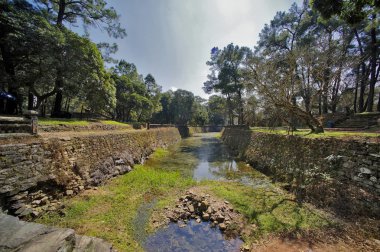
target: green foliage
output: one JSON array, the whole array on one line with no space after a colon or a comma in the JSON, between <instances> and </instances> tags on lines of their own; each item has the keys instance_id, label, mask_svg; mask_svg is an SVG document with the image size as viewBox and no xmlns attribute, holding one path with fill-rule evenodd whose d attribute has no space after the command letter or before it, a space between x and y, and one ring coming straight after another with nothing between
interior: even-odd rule
<instances>
[{"instance_id":1,"label":"green foliage","mask_svg":"<svg viewBox=\"0 0 380 252\"><path fill-rule=\"evenodd\" d=\"M227 97L227 101L229 118L229 124L234 123L232 118L235 110L239 120L239 124L244 124L243 111L243 99L242 99L245 87L244 86L244 73L246 72L244 64L252 55L251 50L247 47L243 47L235 46L231 43L221 50L215 46L211 51L211 59L207 63L210 67L211 74L208 77L208 81L205 82L203 88L206 93L219 92Z\"/></svg>"},{"instance_id":2,"label":"green foliage","mask_svg":"<svg viewBox=\"0 0 380 252\"><path fill-rule=\"evenodd\" d=\"M226 120L226 99L220 96L214 95L213 95L209 97L208 102L208 108L209 118L210 124L215 125L223 125Z\"/></svg>"},{"instance_id":3,"label":"green foliage","mask_svg":"<svg viewBox=\"0 0 380 252\"><path fill-rule=\"evenodd\" d=\"M190 121L192 117L192 112L194 100L194 96L191 92L184 90L179 89L174 92L174 93L172 101L170 105L170 110L173 115L173 119L175 124L183 125L187 125Z\"/></svg>"}]
</instances>

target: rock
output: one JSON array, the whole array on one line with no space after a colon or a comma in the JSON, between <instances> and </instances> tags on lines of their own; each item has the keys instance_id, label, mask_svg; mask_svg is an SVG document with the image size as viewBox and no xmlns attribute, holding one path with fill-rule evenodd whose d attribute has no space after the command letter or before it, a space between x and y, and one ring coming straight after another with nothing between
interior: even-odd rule
<instances>
[{"instance_id":1,"label":"rock","mask_svg":"<svg viewBox=\"0 0 380 252\"><path fill-rule=\"evenodd\" d=\"M224 222L225 218L223 215L219 214L216 216L216 220L219 224L220 223Z\"/></svg>"},{"instance_id":2,"label":"rock","mask_svg":"<svg viewBox=\"0 0 380 252\"><path fill-rule=\"evenodd\" d=\"M181 228L186 227L186 224L183 222L179 223L178 222L178 226Z\"/></svg>"},{"instance_id":3,"label":"rock","mask_svg":"<svg viewBox=\"0 0 380 252\"><path fill-rule=\"evenodd\" d=\"M25 210L23 211L19 214L18 215L18 216L23 217L27 216L32 213L33 210L30 208L25 208L27 209L23 209Z\"/></svg>"},{"instance_id":4,"label":"rock","mask_svg":"<svg viewBox=\"0 0 380 252\"><path fill-rule=\"evenodd\" d=\"M24 198L28 195L28 191L24 191L24 192L18 194L10 198L9 201L17 201Z\"/></svg>"},{"instance_id":5,"label":"rock","mask_svg":"<svg viewBox=\"0 0 380 252\"><path fill-rule=\"evenodd\" d=\"M98 238L75 235L74 230L68 229L49 227L39 224L20 221L16 217L0 214L0 251L71 251L75 252L84 251L90 251L109 252L113 251L112 245Z\"/></svg>"},{"instance_id":6,"label":"rock","mask_svg":"<svg viewBox=\"0 0 380 252\"><path fill-rule=\"evenodd\" d=\"M208 221L210 219L210 215L207 213L203 213L202 218L203 220Z\"/></svg>"},{"instance_id":7,"label":"rock","mask_svg":"<svg viewBox=\"0 0 380 252\"><path fill-rule=\"evenodd\" d=\"M202 222L200 218L197 218L196 221L197 223L201 223Z\"/></svg>"},{"instance_id":8,"label":"rock","mask_svg":"<svg viewBox=\"0 0 380 252\"><path fill-rule=\"evenodd\" d=\"M202 201L199 205L199 210L202 211L202 212L207 210L209 206L209 203L206 201Z\"/></svg>"},{"instance_id":9,"label":"rock","mask_svg":"<svg viewBox=\"0 0 380 252\"><path fill-rule=\"evenodd\" d=\"M49 200L50 199L46 196L42 198L41 201L42 204L47 204Z\"/></svg>"},{"instance_id":10,"label":"rock","mask_svg":"<svg viewBox=\"0 0 380 252\"><path fill-rule=\"evenodd\" d=\"M31 203L38 206L41 204L41 200L35 200Z\"/></svg>"},{"instance_id":11,"label":"rock","mask_svg":"<svg viewBox=\"0 0 380 252\"><path fill-rule=\"evenodd\" d=\"M365 167L362 167L358 170L360 170L360 173L367 174L372 174L371 170Z\"/></svg>"},{"instance_id":12,"label":"rock","mask_svg":"<svg viewBox=\"0 0 380 252\"><path fill-rule=\"evenodd\" d=\"M189 205L188 208L191 213L194 213L195 210L193 205Z\"/></svg>"},{"instance_id":13,"label":"rock","mask_svg":"<svg viewBox=\"0 0 380 252\"><path fill-rule=\"evenodd\" d=\"M11 209L15 210L20 209L20 208L25 206L25 204L21 202L17 202L13 204L10 206L10 210Z\"/></svg>"},{"instance_id":14,"label":"rock","mask_svg":"<svg viewBox=\"0 0 380 252\"><path fill-rule=\"evenodd\" d=\"M212 209L210 205L207 209L207 213L210 214L212 214L213 210L212 212Z\"/></svg>"},{"instance_id":15,"label":"rock","mask_svg":"<svg viewBox=\"0 0 380 252\"><path fill-rule=\"evenodd\" d=\"M224 202L225 204L229 204L229 202L225 200Z\"/></svg>"},{"instance_id":16,"label":"rock","mask_svg":"<svg viewBox=\"0 0 380 252\"><path fill-rule=\"evenodd\" d=\"M66 195L69 196L73 195L74 191L72 190L66 190Z\"/></svg>"},{"instance_id":17,"label":"rock","mask_svg":"<svg viewBox=\"0 0 380 252\"><path fill-rule=\"evenodd\" d=\"M249 245L245 245L241 247L241 251L244 252L249 252L250 250L250 246Z\"/></svg>"},{"instance_id":18,"label":"rock","mask_svg":"<svg viewBox=\"0 0 380 252\"><path fill-rule=\"evenodd\" d=\"M225 223L220 223L219 225L219 229L222 231L226 230L226 228L227 228Z\"/></svg>"},{"instance_id":19,"label":"rock","mask_svg":"<svg viewBox=\"0 0 380 252\"><path fill-rule=\"evenodd\" d=\"M31 214L33 217L38 217L40 214L40 212L36 211L32 211Z\"/></svg>"},{"instance_id":20,"label":"rock","mask_svg":"<svg viewBox=\"0 0 380 252\"><path fill-rule=\"evenodd\" d=\"M86 188L83 186L79 186L78 189L80 190L84 190Z\"/></svg>"}]
</instances>

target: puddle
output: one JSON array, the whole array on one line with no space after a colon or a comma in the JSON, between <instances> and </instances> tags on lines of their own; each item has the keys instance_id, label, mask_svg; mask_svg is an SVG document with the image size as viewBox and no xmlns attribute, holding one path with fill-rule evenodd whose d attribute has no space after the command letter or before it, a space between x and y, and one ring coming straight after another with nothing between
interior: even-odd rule
<instances>
[{"instance_id":1,"label":"puddle","mask_svg":"<svg viewBox=\"0 0 380 252\"><path fill-rule=\"evenodd\" d=\"M236 238L226 239L221 231L217 228L212 228L208 222L197 223L195 220L190 220L185 227L181 227L176 223L170 223L167 227L160 229L154 234L148 237L143 244L144 250L151 252L172 252L176 251L180 252L191 251L197 252L204 251L218 251L222 252L227 251L240 251L240 247L243 243L242 239Z\"/></svg>"}]
</instances>

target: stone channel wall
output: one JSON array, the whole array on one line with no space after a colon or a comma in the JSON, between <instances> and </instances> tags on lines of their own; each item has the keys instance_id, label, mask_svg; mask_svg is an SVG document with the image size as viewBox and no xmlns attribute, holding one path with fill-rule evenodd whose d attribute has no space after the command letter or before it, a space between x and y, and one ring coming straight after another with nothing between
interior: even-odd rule
<instances>
[{"instance_id":1,"label":"stone channel wall","mask_svg":"<svg viewBox=\"0 0 380 252\"><path fill-rule=\"evenodd\" d=\"M59 199L64 195L72 195L89 187L98 185L110 178L130 171L134 164L143 163L146 157L152 153L155 148L168 146L180 140L180 135L176 128L130 131L123 133L115 133L74 137L65 137L44 139L40 137L30 138L26 141L19 139L17 144L0 144L0 206L8 213L22 217L32 215L36 216L43 211L54 210L60 207Z\"/></svg>"},{"instance_id":2,"label":"stone channel wall","mask_svg":"<svg viewBox=\"0 0 380 252\"><path fill-rule=\"evenodd\" d=\"M368 140L346 140L335 138L306 138L294 136L254 132L246 129L232 128L226 128L223 133L222 139L236 154L259 170L272 177L274 181L286 182L286 188L296 193L297 197L311 201L320 206L333 208L337 212L347 215L353 215L358 214L380 218L380 138Z\"/></svg>"}]
</instances>

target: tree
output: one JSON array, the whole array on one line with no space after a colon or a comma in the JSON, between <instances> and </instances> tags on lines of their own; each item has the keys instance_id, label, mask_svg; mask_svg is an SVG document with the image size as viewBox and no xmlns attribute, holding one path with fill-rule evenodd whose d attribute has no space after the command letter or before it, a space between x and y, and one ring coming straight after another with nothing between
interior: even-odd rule
<instances>
[{"instance_id":1,"label":"tree","mask_svg":"<svg viewBox=\"0 0 380 252\"><path fill-rule=\"evenodd\" d=\"M109 35L116 38L125 36L125 30L120 27L119 17L113 8L107 8L105 0L82 0L78 1L66 0L36 0L36 4L44 14L44 17L49 21L53 23L61 30L65 30L64 23L75 24L80 20L86 26L92 25L101 27L106 30ZM58 63L56 67L57 75L55 82L57 92L53 112L52 114L59 116L61 112L64 84L63 74L64 70L61 64L65 56L65 51L62 49L57 59Z\"/></svg>"},{"instance_id":2,"label":"tree","mask_svg":"<svg viewBox=\"0 0 380 252\"><path fill-rule=\"evenodd\" d=\"M161 86L157 84L155 79L152 74L148 74L144 79L144 81L147 91L148 97L152 104L151 109L149 113L149 120L155 112L156 113L157 113L162 110L162 107L160 101L161 96L162 88Z\"/></svg>"},{"instance_id":3,"label":"tree","mask_svg":"<svg viewBox=\"0 0 380 252\"><path fill-rule=\"evenodd\" d=\"M379 28L378 24L379 20L380 1L376 0L350 1L345 0L339 1L314 0L310 3L314 8L320 12L323 18L330 19L335 15L350 25L356 37L360 60L355 72L360 80L359 113L365 110L372 113L375 93L375 87L378 80L380 68L379 63L380 53L378 40ZM369 82L369 90L367 100L368 101L364 102L365 89L368 84ZM380 95L379 97L379 105L380 103ZM355 98L355 105L356 103L356 96Z\"/></svg>"},{"instance_id":4,"label":"tree","mask_svg":"<svg viewBox=\"0 0 380 252\"><path fill-rule=\"evenodd\" d=\"M204 126L209 120L207 108L206 103L207 100L202 98L198 96L195 96L194 99L192 110L192 115L191 124L196 125Z\"/></svg>"},{"instance_id":5,"label":"tree","mask_svg":"<svg viewBox=\"0 0 380 252\"><path fill-rule=\"evenodd\" d=\"M174 116L171 110L171 104L174 96L173 91L169 90L170 91L165 92L160 95L160 99L159 101L162 109L154 114L152 120L153 123L167 124L171 124L174 123Z\"/></svg>"},{"instance_id":6,"label":"tree","mask_svg":"<svg viewBox=\"0 0 380 252\"><path fill-rule=\"evenodd\" d=\"M211 74L208 77L208 81L205 82L203 88L206 93L219 92L227 98L228 111L229 115L229 124L233 124L234 110L236 107L238 118L238 124L244 124L244 118L243 116L244 112L243 100L244 90L244 70L245 62L251 57L252 53L248 47L243 47L235 46L231 43L221 50L215 47L211 50L211 58L207 63L210 67Z\"/></svg>"},{"instance_id":7,"label":"tree","mask_svg":"<svg viewBox=\"0 0 380 252\"><path fill-rule=\"evenodd\" d=\"M189 91L178 89L173 94L172 102L171 102L170 106L170 110L173 115L173 122L178 125L187 125L190 121L192 117L192 111L194 100L194 94Z\"/></svg>"},{"instance_id":8,"label":"tree","mask_svg":"<svg viewBox=\"0 0 380 252\"><path fill-rule=\"evenodd\" d=\"M213 95L209 97L207 107L208 108L209 120L210 124L215 125L224 125L225 123L227 118L226 113L226 100L223 96Z\"/></svg>"}]
</instances>

